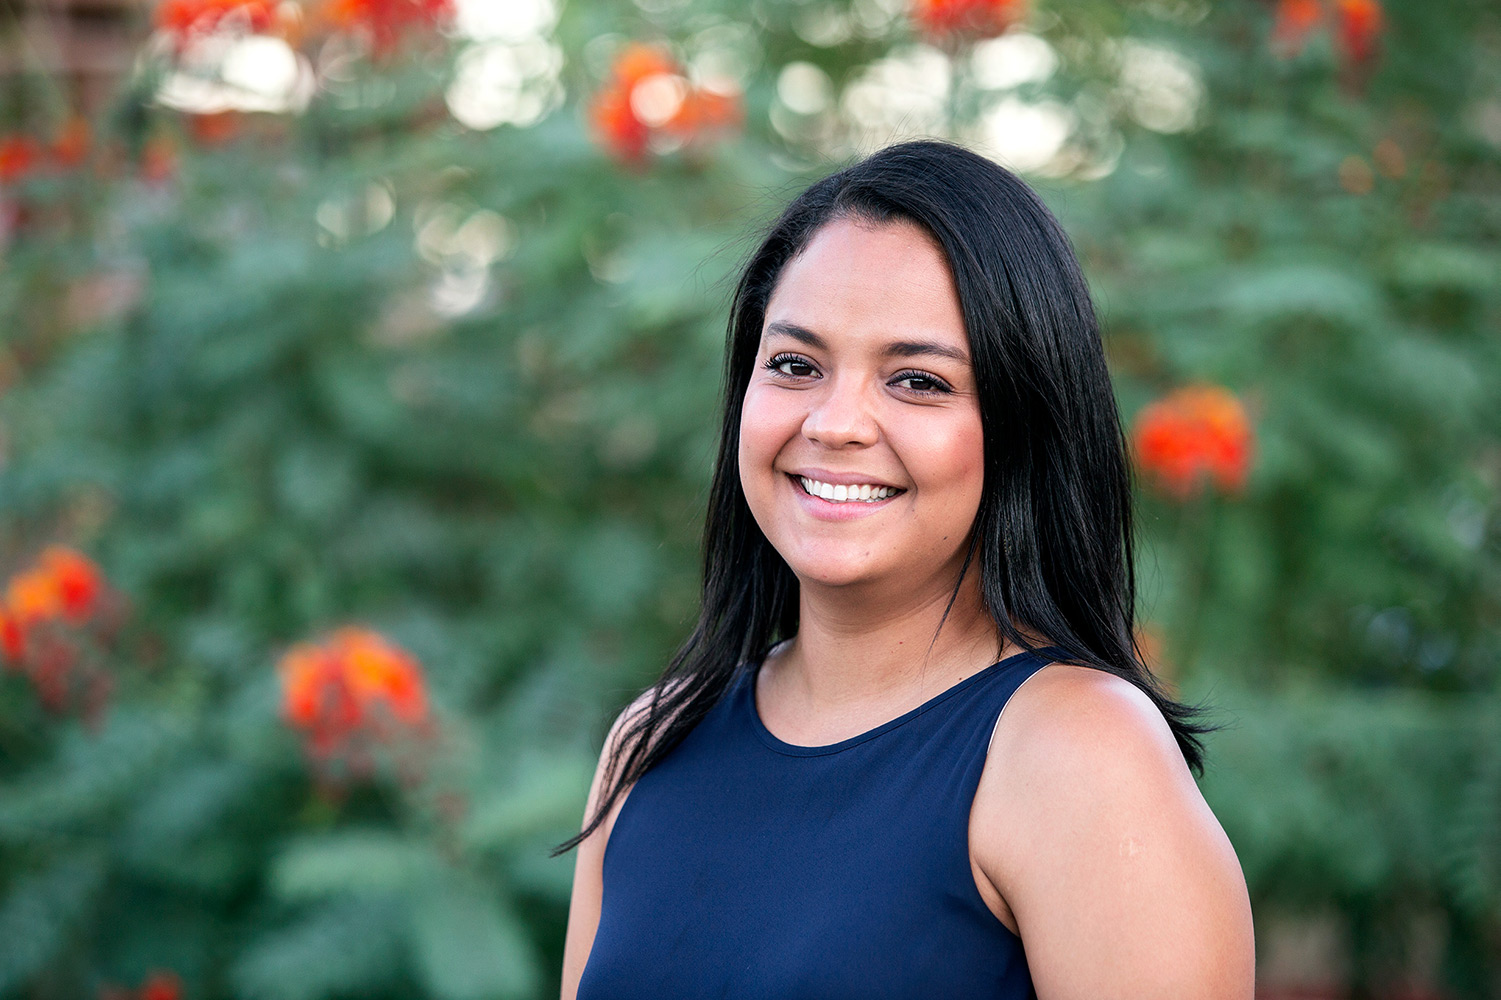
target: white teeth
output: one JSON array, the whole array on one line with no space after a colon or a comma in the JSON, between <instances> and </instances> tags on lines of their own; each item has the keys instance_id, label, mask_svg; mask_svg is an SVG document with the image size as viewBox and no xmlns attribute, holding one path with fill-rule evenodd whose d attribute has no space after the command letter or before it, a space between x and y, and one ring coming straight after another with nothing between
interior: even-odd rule
<instances>
[{"instance_id":1,"label":"white teeth","mask_svg":"<svg viewBox=\"0 0 1501 1000\"><path fill-rule=\"evenodd\" d=\"M875 502L891 496L899 492L896 488L869 484L853 485L834 485L803 477L799 477L802 487L810 494L834 502Z\"/></svg>"}]
</instances>

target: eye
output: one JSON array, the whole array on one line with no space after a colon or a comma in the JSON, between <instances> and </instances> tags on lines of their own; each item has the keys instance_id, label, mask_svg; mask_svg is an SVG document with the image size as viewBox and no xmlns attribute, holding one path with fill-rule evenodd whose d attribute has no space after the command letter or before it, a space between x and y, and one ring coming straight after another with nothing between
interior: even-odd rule
<instances>
[{"instance_id":1,"label":"eye","mask_svg":"<svg viewBox=\"0 0 1501 1000\"><path fill-rule=\"evenodd\" d=\"M923 395L942 395L951 393L952 389L946 382L934 375L920 371L910 370L898 373L889 384L901 386L916 394Z\"/></svg>"},{"instance_id":2,"label":"eye","mask_svg":"<svg viewBox=\"0 0 1501 1000\"><path fill-rule=\"evenodd\" d=\"M766 362L765 367L769 370L782 376L798 378L809 377L817 374L817 370L811 362L801 356L787 353L783 353L774 356Z\"/></svg>"}]
</instances>

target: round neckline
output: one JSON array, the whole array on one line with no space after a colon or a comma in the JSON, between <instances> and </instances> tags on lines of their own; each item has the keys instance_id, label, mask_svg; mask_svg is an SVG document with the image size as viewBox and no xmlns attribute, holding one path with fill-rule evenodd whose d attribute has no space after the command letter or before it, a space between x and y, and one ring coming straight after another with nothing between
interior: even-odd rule
<instances>
[{"instance_id":1,"label":"round neckline","mask_svg":"<svg viewBox=\"0 0 1501 1000\"><path fill-rule=\"evenodd\" d=\"M1053 651L1067 655L1066 651L1057 646L1046 646L1033 650L1022 650L981 669L933 696L925 702L890 720L864 732L830 744L814 746L806 746L789 743L772 734L761 719L756 703L756 680L765 655L753 662L745 672L742 682L752 728L760 740L773 751L791 756L809 757L833 754L875 738L916 718L985 677L998 673L1002 668L1019 660Z\"/></svg>"}]
</instances>

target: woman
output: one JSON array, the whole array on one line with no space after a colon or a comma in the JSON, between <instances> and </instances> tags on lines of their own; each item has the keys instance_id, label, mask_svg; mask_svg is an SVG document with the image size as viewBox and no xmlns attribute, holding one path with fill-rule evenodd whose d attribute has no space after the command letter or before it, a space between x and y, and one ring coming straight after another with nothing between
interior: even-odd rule
<instances>
[{"instance_id":1,"label":"woman","mask_svg":"<svg viewBox=\"0 0 1501 1000\"><path fill-rule=\"evenodd\" d=\"M563 967L563 997L902 998L968 997L1103 1000L1252 997L1254 963L1250 907L1236 856L1190 776L1203 754L1192 710L1163 695L1135 648L1129 476L1120 424L1089 295L1066 236L1023 182L986 159L945 143L913 142L890 147L812 186L788 207L748 263L732 304L720 451L708 510L702 616L661 681L623 712L608 736L580 835Z\"/></svg>"}]
</instances>

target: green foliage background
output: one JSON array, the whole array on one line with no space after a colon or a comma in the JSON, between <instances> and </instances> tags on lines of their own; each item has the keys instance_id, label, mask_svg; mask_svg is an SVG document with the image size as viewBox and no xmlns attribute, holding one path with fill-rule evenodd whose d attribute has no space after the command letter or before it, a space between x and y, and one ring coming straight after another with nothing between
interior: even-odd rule
<instances>
[{"instance_id":1,"label":"green foliage background","mask_svg":"<svg viewBox=\"0 0 1501 1000\"><path fill-rule=\"evenodd\" d=\"M535 125L476 131L431 114L453 62L431 53L328 83L305 112L222 147L187 147L174 180L36 178L24 194L63 222L13 238L0 262L6 389L1 399L0 552L12 572L51 539L92 554L131 605L109 665L117 687L102 726L46 715L23 677L0 676L0 996L79 997L171 967L196 998L434 997L448 1000L555 995L572 861L547 852L576 829L604 725L660 668L694 615L699 521L712 447L728 280L759 226L796 190L864 143L835 112L798 118L777 97L778 72L793 60L819 65L839 88L915 36L897 6L785 0L611 3L574 0L553 28L565 100ZM1045 3L1030 24L1060 55L1057 72L1018 91L1075 109L1080 169L1032 179L1073 237L1094 288L1125 415L1174 386L1203 378L1234 388L1254 411L1259 454L1245 494L1180 502L1142 493L1143 614L1165 640L1164 662L1185 697L1210 699L1231 727L1213 738L1203 789L1238 850L1262 922L1271 914L1334 910L1348 930L1353 995L1392 995L1413 916L1442 918L1442 989L1456 997L1501 997L1501 529L1501 341L1501 14L1480 0L1391 0L1382 56L1365 80L1343 68L1325 32L1295 59L1273 54L1269 3L1162 0L1147 4ZM288 645L349 621L372 625L420 657L443 734L425 784L409 788L382 771L340 799L321 794L279 711L274 662ZM623 168L590 139L583 110L611 37L668 41L687 59L706 37L734 38L748 70L745 130L730 140ZM1123 38L1170 47L1196 64L1204 92L1193 127L1165 134L1140 125L1118 71ZM107 126L129 145L179 123L143 76L121 93ZM76 323L68 296L101 274L140 288L126 311ZM480 211L500 215L505 252L476 266L452 231ZM960 73L943 126L960 135L996 95ZM487 294L460 316L433 311L434 284L472 279L479 267ZM372 225L371 184L387 192L395 214ZM1401 170L1373 152L1384 139L1401 149Z\"/></svg>"}]
</instances>

